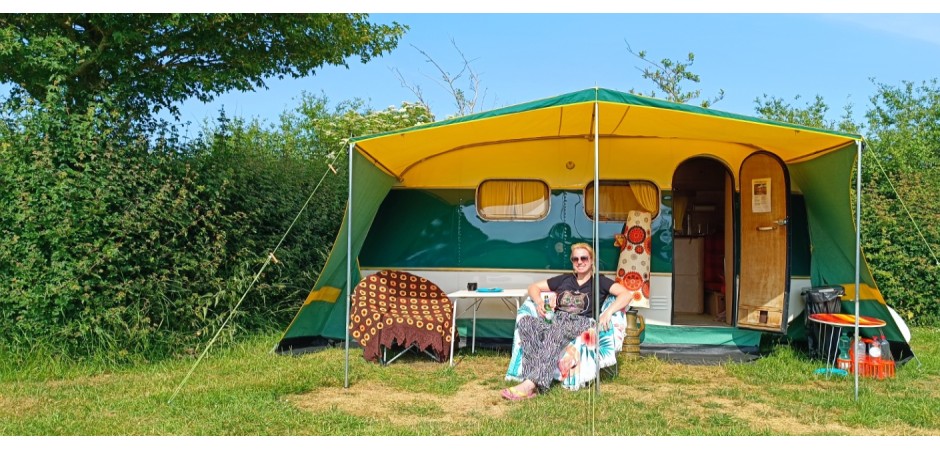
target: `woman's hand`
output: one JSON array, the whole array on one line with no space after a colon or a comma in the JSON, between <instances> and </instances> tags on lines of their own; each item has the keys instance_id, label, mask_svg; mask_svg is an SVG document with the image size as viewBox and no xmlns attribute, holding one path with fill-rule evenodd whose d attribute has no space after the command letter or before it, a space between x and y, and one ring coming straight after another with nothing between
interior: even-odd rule
<instances>
[{"instance_id":1,"label":"woman's hand","mask_svg":"<svg viewBox=\"0 0 940 450\"><path fill-rule=\"evenodd\" d=\"M545 318L545 305L542 296L542 292L548 290L547 280L541 280L541 281L531 284L527 290L530 299L534 304L539 317Z\"/></svg>"},{"instance_id":2,"label":"woman's hand","mask_svg":"<svg viewBox=\"0 0 940 450\"><path fill-rule=\"evenodd\" d=\"M543 300L539 298L534 298L532 300L535 306L537 312L539 316L544 318L545 314L545 309Z\"/></svg>"},{"instance_id":3,"label":"woman's hand","mask_svg":"<svg viewBox=\"0 0 940 450\"><path fill-rule=\"evenodd\" d=\"M609 329L611 323L611 319L612 313L611 308L609 308L600 315L599 319L598 326L600 330L605 331Z\"/></svg>"}]
</instances>

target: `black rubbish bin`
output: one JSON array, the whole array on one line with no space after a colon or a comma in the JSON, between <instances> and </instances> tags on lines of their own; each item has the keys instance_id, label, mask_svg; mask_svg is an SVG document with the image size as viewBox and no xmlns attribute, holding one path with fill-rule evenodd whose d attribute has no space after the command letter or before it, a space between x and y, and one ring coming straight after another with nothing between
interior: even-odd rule
<instances>
[{"instance_id":1,"label":"black rubbish bin","mask_svg":"<svg viewBox=\"0 0 940 450\"><path fill-rule=\"evenodd\" d=\"M820 313L841 313L841 299L845 294L845 289L841 286L835 286L823 286L804 289L801 293L804 298L806 307L806 331L809 351L811 356L826 360L834 364L838 354L838 343L841 329L809 320L809 315Z\"/></svg>"}]
</instances>

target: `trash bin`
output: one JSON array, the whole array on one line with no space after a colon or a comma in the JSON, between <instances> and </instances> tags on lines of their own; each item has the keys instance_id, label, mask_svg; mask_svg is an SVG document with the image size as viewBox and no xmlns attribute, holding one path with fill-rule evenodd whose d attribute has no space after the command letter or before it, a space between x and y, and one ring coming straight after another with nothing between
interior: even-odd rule
<instances>
[{"instance_id":1,"label":"trash bin","mask_svg":"<svg viewBox=\"0 0 940 450\"><path fill-rule=\"evenodd\" d=\"M820 313L841 313L841 298L845 293L845 289L841 286L823 286L803 289L801 293L805 301L806 310L805 315L806 331L809 351L811 356L826 360L834 364L838 354L839 329L833 329L829 326L809 320L809 315Z\"/></svg>"}]
</instances>

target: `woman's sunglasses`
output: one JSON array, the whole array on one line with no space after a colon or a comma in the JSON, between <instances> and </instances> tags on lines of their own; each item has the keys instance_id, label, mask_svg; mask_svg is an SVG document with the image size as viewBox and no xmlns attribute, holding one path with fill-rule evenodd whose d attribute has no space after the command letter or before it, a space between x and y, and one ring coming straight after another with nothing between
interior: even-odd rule
<instances>
[{"instance_id":1,"label":"woman's sunglasses","mask_svg":"<svg viewBox=\"0 0 940 450\"><path fill-rule=\"evenodd\" d=\"M590 256L582 256L578 257L573 255L570 259L572 263L575 263L579 261L586 262L590 261Z\"/></svg>"}]
</instances>

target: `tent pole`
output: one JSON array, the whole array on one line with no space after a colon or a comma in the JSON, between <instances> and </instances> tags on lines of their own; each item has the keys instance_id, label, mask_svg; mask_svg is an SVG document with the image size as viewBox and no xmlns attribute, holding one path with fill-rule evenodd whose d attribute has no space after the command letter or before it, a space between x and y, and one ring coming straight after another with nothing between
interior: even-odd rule
<instances>
[{"instance_id":1,"label":"tent pole","mask_svg":"<svg viewBox=\"0 0 940 450\"><path fill-rule=\"evenodd\" d=\"M349 388L349 358L350 336L349 327L351 295L352 297L351 285L352 235L353 187L352 183L353 165L353 154L354 144L350 141L348 153L348 184L347 215L346 219L347 227L347 256L346 279L346 285L347 295L345 299L346 304L345 325L345 360L344 367L345 369L344 388Z\"/></svg>"},{"instance_id":2,"label":"tent pole","mask_svg":"<svg viewBox=\"0 0 940 450\"><path fill-rule=\"evenodd\" d=\"M861 140L856 140L857 152L856 191L856 243L855 266L855 320L854 329L856 342L859 342L860 292L860 256L861 252L860 248L861 242L861 186L862 164L862 155L863 145ZM855 399L858 402L859 380L859 359L865 355L860 355L855 351L854 371Z\"/></svg>"},{"instance_id":3,"label":"tent pole","mask_svg":"<svg viewBox=\"0 0 940 450\"><path fill-rule=\"evenodd\" d=\"M595 304L594 307L594 313L595 327L599 326L599 321L600 309L604 299L600 299L599 294L599 289L600 283L598 242L599 230L599 198L600 194L599 177L599 103L597 98L598 90L595 86L594 120L594 190L593 207L594 214L592 238L592 245L594 253L594 280L593 287L594 291L593 295ZM595 393L600 394L600 363L596 364L595 385ZM599 361L597 350L598 345L595 345L595 361ZM601 306L596 304L601 302ZM598 335L601 330L597 330Z\"/></svg>"}]
</instances>

